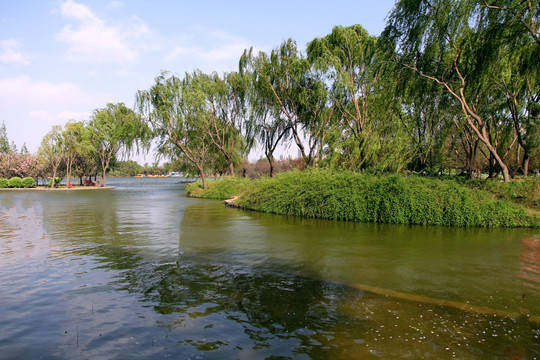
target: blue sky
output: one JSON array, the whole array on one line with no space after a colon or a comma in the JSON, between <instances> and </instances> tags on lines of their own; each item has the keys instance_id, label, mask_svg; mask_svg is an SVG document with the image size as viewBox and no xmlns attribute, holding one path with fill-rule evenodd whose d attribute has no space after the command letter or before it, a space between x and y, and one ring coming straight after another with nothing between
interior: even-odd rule
<instances>
[{"instance_id":1,"label":"blue sky","mask_svg":"<svg viewBox=\"0 0 540 360\"><path fill-rule=\"evenodd\" d=\"M253 46L255 50L269 51L291 37L301 47L316 37L326 36L335 25L361 24L370 34L379 35L384 28L386 16L393 7L394 0L319 1L289 0L260 1L129 0L122 1L110 0L0 0L0 121L6 124L9 139L14 141L19 148L25 143L30 152L36 152L43 136L56 124L64 125L68 120L87 120L94 109L103 107L110 102L123 102L132 108L137 90L149 88L162 69L181 74L197 69L209 73L213 71L224 72L237 70L239 58L245 48Z\"/></svg>"}]
</instances>

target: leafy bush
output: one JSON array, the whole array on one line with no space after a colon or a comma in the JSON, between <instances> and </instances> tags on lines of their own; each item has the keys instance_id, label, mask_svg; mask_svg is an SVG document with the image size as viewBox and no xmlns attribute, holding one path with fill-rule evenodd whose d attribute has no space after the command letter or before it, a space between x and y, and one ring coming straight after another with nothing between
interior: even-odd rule
<instances>
[{"instance_id":1,"label":"leafy bush","mask_svg":"<svg viewBox=\"0 0 540 360\"><path fill-rule=\"evenodd\" d=\"M0 188L7 188L8 186L8 179L4 178L0 178Z\"/></svg>"},{"instance_id":2,"label":"leafy bush","mask_svg":"<svg viewBox=\"0 0 540 360\"><path fill-rule=\"evenodd\" d=\"M22 188L22 179L19 177L12 177L8 182L8 187L11 188Z\"/></svg>"},{"instance_id":3,"label":"leafy bush","mask_svg":"<svg viewBox=\"0 0 540 360\"><path fill-rule=\"evenodd\" d=\"M27 188L32 188L36 186L36 182L34 178L30 177L24 177L26 178L22 179L22 187Z\"/></svg>"},{"instance_id":4,"label":"leafy bush","mask_svg":"<svg viewBox=\"0 0 540 360\"><path fill-rule=\"evenodd\" d=\"M57 177L55 177L55 182L54 186L59 186L61 182L61 178ZM49 186L52 186L52 182L53 180L51 177L48 182Z\"/></svg>"},{"instance_id":5,"label":"leafy bush","mask_svg":"<svg viewBox=\"0 0 540 360\"><path fill-rule=\"evenodd\" d=\"M343 171L339 172L314 169L306 172L294 171L279 174L272 178L263 178L245 183L235 183L234 178L210 182L206 193L200 188L192 190L200 197L207 197L207 193L223 195L219 197L211 197L224 199L232 195L241 195L236 204L249 209L278 214L352 221L405 224L459 226L501 227L540 226L540 216L535 213L529 213L521 206L494 197L491 193L478 189L471 189L452 180L442 180L412 176L406 177L397 175L385 176L377 176ZM197 184L191 184L189 188L196 188ZM218 189L228 189L221 193Z\"/></svg>"},{"instance_id":6,"label":"leafy bush","mask_svg":"<svg viewBox=\"0 0 540 360\"><path fill-rule=\"evenodd\" d=\"M525 178L512 180L510 182L506 183L500 181L488 179L489 180L470 180L465 183L465 185L471 188L486 190L493 194L499 199L509 201L527 206L540 211L540 177L530 176Z\"/></svg>"}]
</instances>

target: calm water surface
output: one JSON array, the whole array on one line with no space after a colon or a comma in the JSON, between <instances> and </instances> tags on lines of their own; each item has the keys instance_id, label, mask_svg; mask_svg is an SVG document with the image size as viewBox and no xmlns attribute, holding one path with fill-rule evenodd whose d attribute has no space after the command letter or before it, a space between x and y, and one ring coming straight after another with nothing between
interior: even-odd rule
<instances>
[{"instance_id":1,"label":"calm water surface","mask_svg":"<svg viewBox=\"0 0 540 360\"><path fill-rule=\"evenodd\" d=\"M0 359L146 359L151 358L206 359L540 359L540 235L538 230L498 230L395 226L310 220L249 212L224 207L222 202L186 198L178 179L110 179L116 190L56 192L0 192Z\"/></svg>"}]
</instances>

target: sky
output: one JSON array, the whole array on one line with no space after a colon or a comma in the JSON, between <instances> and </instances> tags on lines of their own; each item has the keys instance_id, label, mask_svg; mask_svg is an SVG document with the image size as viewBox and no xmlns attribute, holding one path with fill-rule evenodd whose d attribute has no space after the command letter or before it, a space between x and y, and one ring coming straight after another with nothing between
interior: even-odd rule
<instances>
[{"instance_id":1,"label":"sky","mask_svg":"<svg viewBox=\"0 0 540 360\"><path fill-rule=\"evenodd\" d=\"M88 120L95 109L103 108L109 103L123 102L128 107L134 107L136 91L150 89L160 71L165 70L181 75L196 69L209 73L216 71L220 73L237 70L239 58L245 49L252 47L257 51L269 52L289 38L295 40L300 49L315 38L325 36L337 25L347 26L360 23L371 35L380 35L385 25L386 17L394 5L394 0L277 0L267 1L239 0L235 1L203 0L123 0L0 0L0 123L5 123L9 140L14 141L19 150L24 143L31 153L36 153L43 137L54 125L63 125L70 120ZM134 160L152 162L153 157L149 155Z\"/></svg>"}]
</instances>

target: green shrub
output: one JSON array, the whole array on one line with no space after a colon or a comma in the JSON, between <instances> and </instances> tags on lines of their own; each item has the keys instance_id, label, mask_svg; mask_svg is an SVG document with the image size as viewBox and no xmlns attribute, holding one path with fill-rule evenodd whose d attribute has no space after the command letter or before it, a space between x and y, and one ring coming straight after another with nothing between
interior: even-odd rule
<instances>
[{"instance_id":1,"label":"green shrub","mask_svg":"<svg viewBox=\"0 0 540 360\"><path fill-rule=\"evenodd\" d=\"M26 178L22 179L22 187L27 188L32 188L36 186L36 182L34 178L30 177L24 177Z\"/></svg>"},{"instance_id":2,"label":"green shrub","mask_svg":"<svg viewBox=\"0 0 540 360\"><path fill-rule=\"evenodd\" d=\"M486 190L494 195L499 199L509 201L539 210L540 210L540 177L536 176L530 176L525 178L512 180L507 183L492 179L483 180L477 179L471 179L463 182L468 188Z\"/></svg>"},{"instance_id":3,"label":"green shrub","mask_svg":"<svg viewBox=\"0 0 540 360\"><path fill-rule=\"evenodd\" d=\"M60 185L61 181L61 178L57 177L55 177L55 183L54 185L55 187ZM49 186L52 186L52 182L53 180L51 177L48 182Z\"/></svg>"},{"instance_id":4,"label":"green shrub","mask_svg":"<svg viewBox=\"0 0 540 360\"><path fill-rule=\"evenodd\" d=\"M379 176L342 171L321 170L316 169L303 172L295 171L280 173L273 178L263 178L251 181L238 178L227 178L215 181L209 181L206 191L200 188L200 183L190 184L186 190L190 195L199 197L225 199L233 195L240 195L237 204L245 208L264 212L313 218L322 218L351 221L403 224L458 226L499 227L540 226L540 216L533 212L528 213L522 206L495 197L492 193L479 189L472 189L453 180L443 180L413 176L405 177L399 175Z\"/></svg>"},{"instance_id":5,"label":"green shrub","mask_svg":"<svg viewBox=\"0 0 540 360\"><path fill-rule=\"evenodd\" d=\"M0 188L7 188L8 186L8 179L4 178L0 178Z\"/></svg>"},{"instance_id":6,"label":"green shrub","mask_svg":"<svg viewBox=\"0 0 540 360\"><path fill-rule=\"evenodd\" d=\"M12 177L8 182L8 187L11 188L21 188L22 186L22 179L19 177Z\"/></svg>"}]
</instances>

